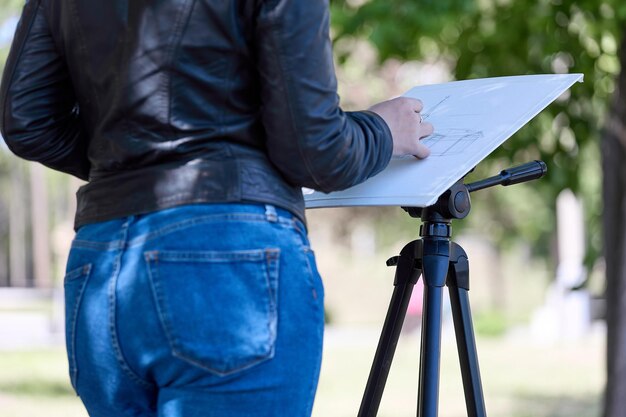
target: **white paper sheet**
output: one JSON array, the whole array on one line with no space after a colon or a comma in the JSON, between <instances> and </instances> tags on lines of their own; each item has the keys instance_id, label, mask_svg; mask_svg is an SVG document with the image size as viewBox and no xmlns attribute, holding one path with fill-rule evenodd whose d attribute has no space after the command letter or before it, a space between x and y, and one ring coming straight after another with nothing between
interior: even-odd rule
<instances>
[{"instance_id":1,"label":"white paper sheet","mask_svg":"<svg viewBox=\"0 0 626 417\"><path fill-rule=\"evenodd\" d=\"M306 208L350 206L401 206L426 207L434 204L439 196L542 110L578 81L582 81L583 74L561 74L557 75L532 75L478 79L415 87L404 95L408 97L418 98L424 103L423 118L434 125L435 132L423 141L431 149L431 155L422 161L412 157L394 158L385 170L361 184L346 190L327 194L319 192L305 192Z\"/></svg>"}]
</instances>

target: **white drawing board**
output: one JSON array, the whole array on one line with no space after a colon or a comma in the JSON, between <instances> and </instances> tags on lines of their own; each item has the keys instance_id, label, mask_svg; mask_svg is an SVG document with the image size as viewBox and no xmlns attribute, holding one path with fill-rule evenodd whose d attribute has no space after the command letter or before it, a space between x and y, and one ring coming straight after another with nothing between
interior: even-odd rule
<instances>
[{"instance_id":1,"label":"white drawing board","mask_svg":"<svg viewBox=\"0 0 626 417\"><path fill-rule=\"evenodd\" d=\"M478 79L415 87L404 96L421 99L424 104L423 118L434 125L434 133L422 141L431 151L431 155L422 161L412 157L393 158L387 168L377 175L358 185L343 191L328 194L304 189L306 208L353 206L397 206L426 207L434 204L439 196L553 101L559 97L576 82L582 81L583 74L555 74L518 76Z\"/></svg>"}]
</instances>

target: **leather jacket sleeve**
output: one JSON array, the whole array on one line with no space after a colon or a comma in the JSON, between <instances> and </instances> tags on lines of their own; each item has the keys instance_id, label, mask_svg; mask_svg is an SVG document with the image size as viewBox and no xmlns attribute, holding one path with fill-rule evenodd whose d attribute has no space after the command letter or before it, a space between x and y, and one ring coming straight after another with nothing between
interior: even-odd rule
<instances>
[{"instance_id":1,"label":"leather jacket sleeve","mask_svg":"<svg viewBox=\"0 0 626 417\"><path fill-rule=\"evenodd\" d=\"M327 0L262 0L257 20L256 37L256 52L262 87L263 121L266 132L269 157L289 182L327 192L343 189L361 182L385 168L391 157L393 144L390 131L382 118L371 112L344 113L339 106L329 32L329 13Z\"/></svg>"},{"instance_id":2,"label":"leather jacket sleeve","mask_svg":"<svg viewBox=\"0 0 626 417\"><path fill-rule=\"evenodd\" d=\"M71 174L83 179L88 179L89 163L87 156L88 137L82 125L76 99L67 67L54 42L40 0L30 0L25 5L4 71L0 91L0 129L7 145L15 154L25 159L37 161L51 168Z\"/></svg>"}]
</instances>

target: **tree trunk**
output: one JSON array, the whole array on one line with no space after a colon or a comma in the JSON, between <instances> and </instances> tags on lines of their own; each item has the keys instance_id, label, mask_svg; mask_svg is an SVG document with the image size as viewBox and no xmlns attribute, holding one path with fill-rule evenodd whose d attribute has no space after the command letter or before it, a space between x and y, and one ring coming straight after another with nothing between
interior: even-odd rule
<instances>
[{"instance_id":1,"label":"tree trunk","mask_svg":"<svg viewBox=\"0 0 626 417\"><path fill-rule=\"evenodd\" d=\"M37 163L30 163L30 168L31 202L31 219L32 239L33 261L33 278L35 287L52 288L51 269L51 257L49 240L50 236L48 217L49 212L48 195L45 180L45 167Z\"/></svg>"},{"instance_id":2,"label":"tree trunk","mask_svg":"<svg viewBox=\"0 0 626 417\"><path fill-rule=\"evenodd\" d=\"M607 380L604 417L623 417L626 409L626 33L622 39L619 52L619 57L622 69L618 77L616 86L601 144L603 170L604 232L604 251L606 263L606 294L607 310L606 314L607 330Z\"/></svg>"},{"instance_id":3,"label":"tree trunk","mask_svg":"<svg viewBox=\"0 0 626 417\"><path fill-rule=\"evenodd\" d=\"M27 270L26 266L27 258L26 253L27 249L26 238L26 208L24 192L26 183L25 184L24 165L22 161L14 161L11 176L10 213L9 232L9 272L10 286L17 287L23 287L27 286Z\"/></svg>"}]
</instances>

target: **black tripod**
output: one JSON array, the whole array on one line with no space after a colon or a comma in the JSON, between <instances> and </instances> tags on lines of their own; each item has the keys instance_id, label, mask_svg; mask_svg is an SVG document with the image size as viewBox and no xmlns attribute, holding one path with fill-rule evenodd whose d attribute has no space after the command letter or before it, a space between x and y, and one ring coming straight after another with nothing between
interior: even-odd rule
<instances>
[{"instance_id":1,"label":"black tripod","mask_svg":"<svg viewBox=\"0 0 626 417\"><path fill-rule=\"evenodd\" d=\"M539 160L514 168L502 171L500 175L466 185L460 181L443 194L434 205L426 208L404 208L412 217L421 218L420 239L410 242L401 250L400 255L387 260L387 265L396 267L393 293L359 412L357 417L376 417L413 288L422 274L424 282L424 293L417 417L438 417L443 287L448 285L457 345L460 362L468 417L485 417L486 415L468 295L469 287L469 269L468 258L462 247L451 241L451 220L468 216L471 206L468 193L496 185L510 185L540 178L547 172L546 165Z\"/></svg>"}]
</instances>

